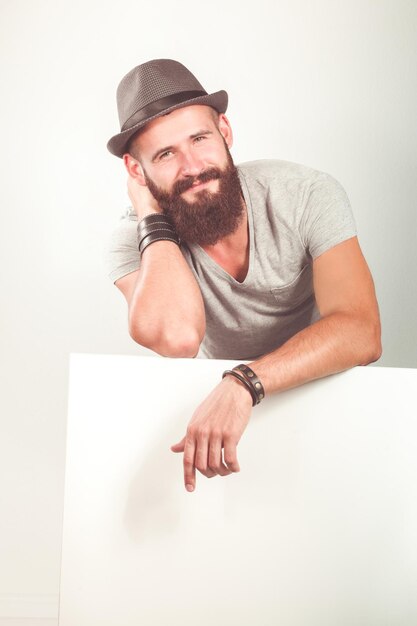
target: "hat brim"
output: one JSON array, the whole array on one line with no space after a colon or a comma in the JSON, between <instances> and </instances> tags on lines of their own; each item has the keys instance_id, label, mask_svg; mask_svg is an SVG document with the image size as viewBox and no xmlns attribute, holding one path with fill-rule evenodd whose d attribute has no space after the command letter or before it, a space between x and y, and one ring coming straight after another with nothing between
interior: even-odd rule
<instances>
[{"instance_id":1,"label":"hat brim","mask_svg":"<svg viewBox=\"0 0 417 626\"><path fill-rule=\"evenodd\" d=\"M211 106L221 113L226 111L228 103L228 95L226 91L222 90L212 94L196 97L167 108L161 112L145 119L132 127L114 136L108 141L107 146L108 150L114 155L120 158L125 154L127 145L131 137L139 130L151 121L174 110L188 106L201 104Z\"/></svg>"}]
</instances>

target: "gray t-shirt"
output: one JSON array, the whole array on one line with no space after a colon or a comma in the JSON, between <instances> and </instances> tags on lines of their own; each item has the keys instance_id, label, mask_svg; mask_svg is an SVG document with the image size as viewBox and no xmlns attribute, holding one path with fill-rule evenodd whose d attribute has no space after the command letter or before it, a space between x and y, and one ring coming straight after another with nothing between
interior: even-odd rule
<instances>
[{"instance_id":1,"label":"gray t-shirt","mask_svg":"<svg viewBox=\"0 0 417 626\"><path fill-rule=\"evenodd\" d=\"M339 243L358 234L348 198L341 184L330 175L300 164L279 160L258 160L237 165L247 210L250 242L249 267L245 280L240 284L220 266L198 245L181 244L181 249L199 284L205 305L206 333L198 356L222 359L251 360L276 349L292 336L315 321L320 317L315 301L312 276L312 260ZM109 277L114 281L139 268L139 256L137 246L137 219L133 209L128 209L112 236L108 252Z\"/></svg>"}]
</instances>

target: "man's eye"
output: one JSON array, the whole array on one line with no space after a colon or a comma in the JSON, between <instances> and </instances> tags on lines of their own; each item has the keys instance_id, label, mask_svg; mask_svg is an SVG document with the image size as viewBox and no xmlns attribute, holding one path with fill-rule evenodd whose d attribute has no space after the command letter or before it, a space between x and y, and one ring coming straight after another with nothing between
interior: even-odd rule
<instances>
[{"instance_id":1,"label":"man's eye","mask_svg":"<svg viewBox=\"0 0 417 626\"><path fill-rule=\"evenodd\" d=\"M171 154L171 151L165 151L164 153L160 154L159 159L163 159L164 158L168 155Z\"/></svg>"},{"instance_id":2,"label":"man's eye","mask_svg":"<svg viewBox=\"0 0 417 626\"><path fill-rule=\"evenodd\" d=\"M199 136L195 138L195 141L197 141L201 139L205 139L205 136Z\"/></svg>"}]
</instances>

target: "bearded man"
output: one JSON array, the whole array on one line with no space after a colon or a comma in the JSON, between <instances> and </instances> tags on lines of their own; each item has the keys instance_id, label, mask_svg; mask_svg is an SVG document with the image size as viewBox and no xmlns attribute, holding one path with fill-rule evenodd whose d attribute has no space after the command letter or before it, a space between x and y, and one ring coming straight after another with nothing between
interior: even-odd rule
<instances>
[{"instance_id":1,"label":"bearded man","mask_svg":"<svg viewBox=\"0 0 417 626\"><path fill-rule=\"evenodd\" d=\"M279 160L263 160L234 165L230 152L233 140L231 125L225 114L228 99L225 91L208 94L187 67L170 59L157 59L137 66L121 80L117 93L121 131L107 143L111 153L123 159L128 175L128 192L133 206L115 230L109 252L110 276L128 302L129 333L136 342L164 356L214 358L252 361L227 370L219 383L196 410L181 441L171 447L174 452L183 452L185 489L194 491L196 469L208 477L240 471L236 447L248 422L252 407L268 395L359 365L365 365L378 359L381 353L379 312L372 278L360 248L350 204L343 187L331 175L302 165Z\"/></svg>"}]
</instances>

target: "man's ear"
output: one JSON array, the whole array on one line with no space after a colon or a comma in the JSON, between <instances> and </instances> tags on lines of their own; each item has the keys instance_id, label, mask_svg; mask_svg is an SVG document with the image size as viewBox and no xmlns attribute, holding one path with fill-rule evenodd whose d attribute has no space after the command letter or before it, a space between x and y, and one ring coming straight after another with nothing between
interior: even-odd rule
<instances>
[{"instance_id":1,"label":"man's ear","mask_svg":"<svg viewBox=\"0 0 417 626\"><path fill-rule=\"evenodd\" d=\"M146 187L146 183L143 169L139 161L133 157L130 153L124 153L123 158L124 164L129 175L137 180L138 183Z\"/></svg>"},{"instance_id":2,"label":"man's ear","mask_svg":"<svg viewBox=\"0 0 417 626\"><path fill-rule=\"evenodd\" d=\"M219 130L223 137L229 149L233 146L233 134L231 126L229 121L225 114L220 114L219 119Z\"/></svg>"}]
</instances>

